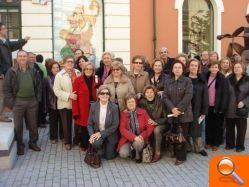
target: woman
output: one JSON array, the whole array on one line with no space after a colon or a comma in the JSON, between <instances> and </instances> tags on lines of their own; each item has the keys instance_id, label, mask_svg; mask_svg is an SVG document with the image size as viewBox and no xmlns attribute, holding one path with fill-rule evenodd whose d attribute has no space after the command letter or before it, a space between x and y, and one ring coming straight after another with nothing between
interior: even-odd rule
<instances>
[{"instance_id":1,"label":"woman","mask_svg":"<svg viewBox=\"0 0 249 187\"><path fill-rule=\"evenodd\" d=\"M149 123L149 117L147 113L144 109L138 108L137 105L136 95L132 94L126 96L125 101L126 106L127 110L126 110L121 113L120 128L121 138L119 142L117 150L119 153L120 157L125 158L126 158L135 154L135 158L137 163L141 163L142 159L142 151L146 142L152 133L153 129L153 125Z\"/></svg>"},{"instance_id":2,"label":"woman","mask_svg":"<svg viewBox=\"0 0 249 187\"><path fill-rule=\"evenodd\" d=\"M119 106L119 110L122 111L125 109L124 99L126 95L131 93L134 94L135 92L132 84L130 80L125 73L124 74L125 69L122 63L118 62L119 61L115 61L112 63L111 70L111 75L104 81L104 85L108 86L108 87L110 90L111 95L110 100L115 103Z\"/></svg>"},{"instance_id":3,"label":"woman","mask_svg":"<svg viewBox=\"0 0 249 187\"><path fill-rule=\"evenodd\" d=\"M53 90L54 88L54 92L58 99L57 100L57 104L60 115L62 121L64 137L64 142L66 150L70 150L72 145L72 102L73 100L77 100L77 95L76 93L72 91L72 85L74 81L77 77L81 75L81 72L80 72L72 67L74 67L74 57L72 56L65 56L63 59L64 67L55 77L54 85Z\"/></svg>"},{"instance_id":4,"label":"woman","mask_svg":"<svg viewBox=\"0 0 249 187\"><path fill-rule=\"evenodd\" d=\"M209 54L209 58L210 62L213 61L219 61L219 54L217 52L213 51L212 50Z\"/></svg>"},{"instance_id":5,"label":"woman","mask_svg":"<svg viewBox=\"0 0 249 187\"><path fill-rule=\"evenodd\" d=\"M181 127L183 136L187 139L189 122L190 124L193 120L192 108L191 101L193 93L193 88L191 80L183 75L184 70L185 66L182 62L178 60L172 64L172 74L170 78L166 80L164 90L164 102L166 106L168 114L172 113L174 117L170 117L168 120L169 123L172 124L172 132L175 133L179 132L179 130ZM186 159L186 143L184 142L180 144L174 144L174 151L176 158L175 165L179 165L183 163Z\"/></svg>"},{"instance_id":6,"label":"woman","mask_svg":"<svg viewBox=\"0 0 249 187\"><path fill-rule=\"evenodd\" d=\"M164 75L163 68L163 62L159 59L155 59L152 64L152 69L153 71L150 77L150 83L156 87L158 91L158 94L162 96L162 95L164 88L165 81L168 77L165 73Z\"/></svg>"},{"instance_id":7,"label":"woman","mask_svg":"<svg viewBox=\"0 0 249 187\"><path fill-rule=\"evenodd\" d=\"M238 110L239 110L244 107L245 107L249 108L249 78L246 74L245 71L245 67L240 63L236 63L234 64L233 73L229 76L228 80L229 84L229 100L228 109L226 113L226 149L231 149L236 148L236 152L240 152L245 150L244 141L245 141L245 137L247 126L247 120L248 114L244 116L239 115ZM235 140L235 127L236 125L237 137L235 142Z\"/></svg>"},{"instance_id":8,"label":"woman","mask_svg":"<svg viewBox=\"0 0 249 187\"><path fill-rule=\"evenodd\" d=\"M128 77L130 78L134 88L135 92L137 95L138 99L140 99L142 94L143 90L144 87L150 84L149 78L149 74L147 72L143 71L143 64L145 63L144 60L143 56L139 55L137 55L133 57L132 62L132 70L128 72Z\"/></svg>"},{"instance_id":9,"label":"woman","mask_svg":"<svg viewBox=\"0 0 249 187\"><path fill-rule=\"evenodd\" d=\"M118 141L118 129L119 121L118 108L116 104L110 101L110 91L108 87L104 85L103 85L99 87L97 95L98 99L98 101L92 104L90 109L88 121L88 127L87 125L89 136L90 134L89 142L96 151L99 156L104 156L107 160L114 159L116 155L116 148Z\"/></svg>"},{"instance_id":10,"label":"woman","mask_svg":"<svg viewBox=\"0 0 249 187\"><path fill-rule=\"evenodd\" d=\"M50 133L50 140L52 144L56 144L58 140L58 137L60 137L60 139L63 139L63 129L59 114L59 111L57 105L57 98L55 95L53 88L55 78L56 74L60 71L60 67L58 62L54 61L51 61L49 66L48 67L48 76L46 77L45 78L43 82L43 88L44 104L43 102L44 113L49 113ZM59 130L59 135L58 132L58 128Z\"/></svg>"},{"instance_id":11,"label":"woman","mask_svg":"<svg viewBox=\"0 0 249 187\"><path fill-rule=\"evenodd\" d=\"M73 118L75 119L74 123L75 123L74 129L75 135L74 140L74 144L79 144L80 142L80 148L82 151L86 151L88 144L89 137L87 129L87 121L89 113L90 105L90 103L96 101L96 91L98 84L98 79L96 82L94 75L94 71L95 69L93 64L89 62L86 62L82 67L82 75L75 80L73 84L73 91L77 96L77 100L73 100L72 105L72 110Z\"/></svg>"},{"instance_id":12,"label":"woman","mask_svg":"<svg viewBox=\"0 0 249 187\"><path fill-rule=\"evenodd\" d=\"M185 75L191 79L193 87L193 95L191 103L192 103L193 121L194 122L190 123L189 130L189 138L190 138L191 138L193 142L194 148L195 153L199 153L204 156L208 156L205 150L201 150L202 145L202 141L201 136L202 138L202 133L203 123L200 121L203 121L208 112L208 90L206 81L204 76L198 73L201 66L200 62L196 59L191 59L188 64L188 68L189 72ZM189 143L191 146L190 139L189 140Z\"/></svg>"},{"instance_id":13,"label":"woman","mask_svg":"<svg viewBox=\"0 0 249 187\"><path fill-rule=\"evenodd\" d=\"M205 74L204 74L206 78L208 85L209 104L208 115L207 115L205 120L206 124L205 133L206 139L206 143L205 148L208 149L212 148L213 151L217 151L220 144L221 146L223 139L223 133L224 113L226 109L228 100L227 95L228 97L228 84L227 80L223 74L219 72L219 62L217 61L211 61L209 67L209 72Z\"/></svg>"},{"instance_id":14,"label":"woman","mask_svg":"<svg viewBox=\"0 0 249 187\"><path fill-rule=\"evenodd\" d=\"M102 62L104 63L101 63L99 68L96 70L96 74L100 79L102 83L104 82L107 77L111 74L111 67L113 56L110 52L104 52L102 55Z\"/></svg>"},{"instance_id":15,"label":"woman","mask_svg":"<svg viewBox=\"0 0 249 187\"><path fill-rule=\"evenodd\" d=\"M188 57L187 54L183 53L179 53L176 57L175 59L180 61L186 66L188 61Z\"/></svg>"},{"instance_id":16,"label":"woman","mask_svg":"<svg viewBox=\"0 0 249 187\"><path fill-rule=\"evenodd\" d=\"M155 152L153 157L152 162L157 162L161 157L161 149L162 137L163 133L169 130L169 126L167 123L167 117L166 110L163 103L161 98L157 95L157 90L155 86L151 85L144 87L144 93L143 91L144 98L140 99L139 105L140 107L146 110L150 118L149 120L150 124L154 125L154 131L153 129L154 139L153 137L155 147L154 148Z\"/></svg>"},{"instance_id":17,"label":"woman","mask_svg":"<svg viewBox=\"0 0 249 187\"><path fill-rule=\"evenodd\" d=\"M79 70L81 72L82 72L83 66L88 62L88 58L87 57L83 55L83 56L78 57L78 58L75 64L75 68Z\"/></svg>"},{"instance_id":18,"label":"woman","mask_svg":"<svg viewBox=\"0 0 249 187\"><path fill-rule=\"evenodd\" d=\"M220 63L221 73L226 77L228 77L232 72L232 67L233 69L232 64L232 63L230 59L231 58L225 57L221 59Z\"/></svg>"}]
</instances>

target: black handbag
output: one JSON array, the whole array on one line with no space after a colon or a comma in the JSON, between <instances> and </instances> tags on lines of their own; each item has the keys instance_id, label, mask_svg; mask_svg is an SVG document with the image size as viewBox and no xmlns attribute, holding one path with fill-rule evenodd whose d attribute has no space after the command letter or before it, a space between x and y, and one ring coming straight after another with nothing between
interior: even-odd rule
<instances>
[{"instance_id":1,"label":"black handbag","mask_svg":"<svg viewBox=\"0 0 249 187\"><path fill-rule=\"evenodd\" d=\"M98 156L96 151L95 151L91 145L89 145L87 150L86 155L84 159L84 162L90 166L94 168L98 168L101 167L101 160L99 156Z\"/></svg>"},{"instance_id":2,"label":"black handbag","mask_svg":"<svg viewBox=\"0 0 249 187\"><path fill-rule=\"evenodd\" d=\"M245 104L244 107L240 108L237 108L236 111L236 115L242 118L247 118L248 116L249 110L247 106Z\"/></svg>"},{"instance_id":3,"label":"black handbag","mask_svg":"<svg viewBox=\"0 0 249 187\"><path fill-rule=\"evenodd\" d=\"M182 128L180 125L176 133L172 132L172 127L171 129L166 135L166 141L172 144L180 144L186 142L186 140L182 132L183 132Z\"/></svg>"}]
</instances>

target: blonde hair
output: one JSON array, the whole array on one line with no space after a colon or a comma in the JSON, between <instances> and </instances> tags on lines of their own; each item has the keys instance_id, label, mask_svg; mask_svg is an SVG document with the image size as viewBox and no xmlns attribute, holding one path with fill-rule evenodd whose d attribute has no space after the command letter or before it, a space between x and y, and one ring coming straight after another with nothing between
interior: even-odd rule
<instances>
[{"instance_id":1,"label":"blonde hair","mask_svg":"<svg viewBox=\"0 0 249 187\"><path fill-rule=\"evenodd\" d=\"M111 70L114 68L120 68L123 74L124 72L125 74L125 68L123 64L119 61L114 61L111 65Z\"/></svg>"},{"instance_id":2,"label":"blonde hair","mask_svg":"<svg viewBox=\"0 0 249 187\"><path fill-rule=\"evenodd\" d=\"M92 76L96 75L95 74L95 67L93 63L89 62L85 62L85 63L82 68L82 73L84 76L84 72L88 65L91 65L93 69L93 73Z\"/></svg>"}]
</instances>

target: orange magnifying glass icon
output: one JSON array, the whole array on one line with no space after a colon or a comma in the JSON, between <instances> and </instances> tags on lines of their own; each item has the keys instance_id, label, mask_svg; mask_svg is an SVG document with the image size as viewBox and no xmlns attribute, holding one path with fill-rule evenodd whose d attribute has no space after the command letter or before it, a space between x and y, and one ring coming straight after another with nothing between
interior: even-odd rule
<instances>
[{"instance_id":1,"label":"orange magnifying glass icon","mask_svg":"<svg viewBox=\"0 0 249 187\"><path fill-rule=\"evenodd\" d=\"M217 166L218 171L223 175L226 176L230 175L241 185L245 184L244 183L243 179L242 179L234 172L235 168L235 164L234 164L233 160L227 157L222 158L218 163Z\"/></svg>"}]
</instances>

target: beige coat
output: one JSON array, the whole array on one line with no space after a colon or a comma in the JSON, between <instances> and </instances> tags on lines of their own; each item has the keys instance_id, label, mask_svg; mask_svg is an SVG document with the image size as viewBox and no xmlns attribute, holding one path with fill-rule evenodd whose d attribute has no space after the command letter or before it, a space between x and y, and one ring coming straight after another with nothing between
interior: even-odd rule
<instances>
[{"instance_id":1,"label":"beige coat","mask_svg":"<svg viewBox=\"0 0 249 187\"><path fill-rule=\"evenodd\" d=\"M127 74L128 76L131 80L133 86L135 90L136 94L139 93L143 93L143 90L145 86L150 85L149 74L146 72L145 71L141 71L139 75L136 78L133 71L129 71Z\"/></svg>"},{"instance_id":2,"label":"beige coat","mask_svg":"<svg viewBox=\"0 0 249 187\"><path fill-rule=\"evenodd\" d=\"M124 99L126 95L131 93L135 94L135 92L132 84L130 80L127 75L123 74L119 83L118 84L116 90L114 84L113 77L112 75L108 76L108 78L104 81L104 85L108 86L108 89L109 87L111 94L111 98L109 99L113 102L115 102L115 93L117 94L117 98L119 106L120 111L123 111L125 108L125 104Z\"/></svg>"},{"instance_id":3,"label":"beige coat","mask_svg":"<svg viewBox=\"0 0 249 187\"><path fill-rule=\"evenodd\" d=\"M57 97L57 108L60 109L66 108L67 109L72 109L72 102L69 98L71 92L72 94L72 84L70 76L68 75L64 69L62 69L55 77L54 85L53 89L55 94ZM77 76L80 76L81 74L81 72L75 69L75 72Z\"/></svg>"}]
</instances>

